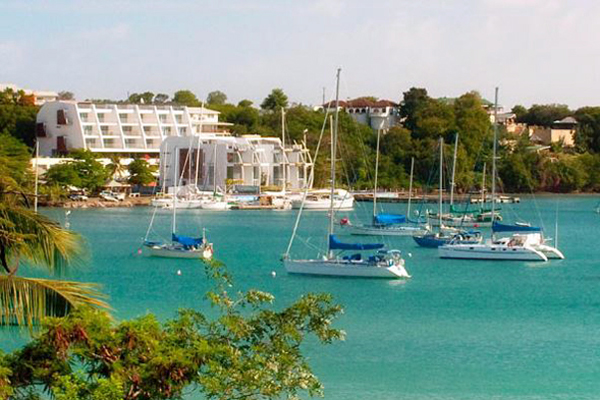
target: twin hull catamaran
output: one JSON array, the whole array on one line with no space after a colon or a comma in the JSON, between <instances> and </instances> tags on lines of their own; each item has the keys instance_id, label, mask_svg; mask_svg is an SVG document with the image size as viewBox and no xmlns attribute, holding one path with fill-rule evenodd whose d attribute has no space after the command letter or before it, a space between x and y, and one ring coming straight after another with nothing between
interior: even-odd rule
<instances>
[{"instance_id":1,"label":"twin hull catamaran","mask_svg":"<svg viewBox=\"0 0 600 400\"><path fill-rule=\"evenodd\" d=\"M299 211L295 226L286 252L283 258L283 263L288 273L294 274L372 278L403 279L411 278L405 267L400 251L396 250L385 250L383 244L368 244L346 243L340 242L334 234L334 214L336 210L335 191L335 160L339 111L339 81L341 69L338 69L337 74L335 120L331 133L331 187L328 200L329 212L329 224L327 254L321 258L311 259L292 259L289 255L304 206L309 198L305 197L299 207ZM376 253L364 258L360 251L376 251ZM341 255L345 251L352 251L357 253L345 256Z\"/></svg>"},{"instance_id":2,"label":"twin hull catamaran","mask_svg":"<svg viewBox=\"0 0 600 400\"><path fill-rule=\"evenodd\" d=\"M540 229L526 225L504 225L494 220L492 224L492 234L490 240L477 244L459 243L452 241L437 248L440 258L465 259L504 260L535 261L548 261L548 258L564 258L563 254L557 249L545 243ZM496 196L495 189L496 170L497 138L498 131L497 122L498 88L496 88L495 93L493 154L492 175L491 215L495 215L495 200ZM496 239L495 234L499 232L516 232L510 238Z\"/></svg>"}]
</instances>

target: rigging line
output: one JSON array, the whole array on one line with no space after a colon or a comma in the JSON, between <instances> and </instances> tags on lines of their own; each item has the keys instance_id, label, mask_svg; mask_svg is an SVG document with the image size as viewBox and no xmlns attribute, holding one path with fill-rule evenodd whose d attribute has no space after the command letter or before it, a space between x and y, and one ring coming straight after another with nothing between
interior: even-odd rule
<instances>
[{"instance_id":1,"label":"rigging line","mask_svg":"<svg viewBox=\"0 0 600 400\"><path fill-rule=\"evenodd\" d=\"M294 239L296 235L299 224L303 211L308 192L314 181L314 178L317 160L323 137L328 121L328 117L330 113L330 108L331 107L327 106L325 110L325 115L316 149L315 150L315 155L313 159L311 171L309 178L306 183L304 192L301 204L298 213L286 252L284 254L284 258L288 258ZM330 99L327 105L330 105L332 99Z\"/></svg>"}]
</instances>

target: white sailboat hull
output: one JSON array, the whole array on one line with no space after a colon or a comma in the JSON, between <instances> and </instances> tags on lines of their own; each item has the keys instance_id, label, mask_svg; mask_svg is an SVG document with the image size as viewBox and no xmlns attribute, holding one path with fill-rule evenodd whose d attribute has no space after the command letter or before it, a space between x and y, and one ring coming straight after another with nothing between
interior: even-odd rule
<instances>
[{"instance_id":1,"label":"white sailboat hull","mask_svg":"<svg viewBox=\"0 0 600 400\"><path fill-rule=\"evenodd\" d=\"M201 204L201 209L205 210L216 211L221 211L228 210L231 208L231 204L227 202L223 201L218 201L214 202L205 202Z\"/></svg>"},{"instance_id":2,"label":"white sailboat hull","mask_svg":"<svg viewBox=\"0 0 600 400\"><path fill-rule=\"evenodd\" d=\"M499 244L449 244L438 247L438 253L440 258L455 259L501 260L526 261L547 261L548 257L542 252L530 246L510 246Z\"/></svg>"},{"instance_id":3,"label":"white sailboat hull","mask_svg":"<svg viewBox=\"0 0 600 400\"><path fill-rule=\"evenodd\" d=\"M304 210L329 210L331 203L329 199L313 200L309 200L307 199L304 203ZM352 197L342 199L338 199L334 200L333 205L334 210L349 210L353 209L354 203L354 198ZM299 209L302 205L302 199L298 200L292 200L292 209Z\"/></svg>"},{"instance_id":4,"label":"white sailboat hull","mask_svg":"<svg viewBox=\"0 0 600 400\"><path fill-rule=\"evenodd\" d=\"M328 276L353 277L389 279L408 279L410 276L403 265L382 266L370 264L366 262L343 260L284 260L284 265L288 273L293 274Z\"/></svg>"},{"instance_id":5,"label":"white sailboat hull","mask_svg":"<svg viewBox=\"0 0 600 400\"><path fill-rule=\"evenodd\" d=\"M167 245L157 245L155 246L146 246L149 255L155 257L169 258L192 259L199 259L208 260L212 259L213 252L212 249L207 247L195 250L186 250L182 248L178 248Z\"/></svg>"},{"instance_id":6,"label":"white sailboat hull","mask_svg":"<svg viewBox=\"0 0 600 400\"><path fill-rule=\"evenodd\" d=\"M421 235L426 233L428 231L424 228L415 226L384 226L376 227L378 226L356 225L351 225L347 227L352 235L373 236L406 236Z\"/></svg>"},{"instance_id":7,"label":"white sailboat hull","mask_svg":"<svg viewBox=\"0 0 600 400\"><path fill-rule=\"evenodd\" d=\"M471 228L492 227L492 221L487 221L481 222L469 217L467 218L454 218L444 217L442 220L442 224L448 227L467 228ZM427 222L434 227L438 227L440 224L439 218L429 217Z\"/></svg>"},{"instance_id":8,"label":"white sailboat hull","mask_svg":"<svg viewBox=\"0 0 600 400\"><path fill-rule=\"evenodd\" d=\"M196 199L188 200L178 199L175 203L175 207L178 209L190 209L201 208L202 204L202 200ZM155 207L172 208L174 204L173 199L153 199L150 204Z\"/></svg>"}]
</instances>

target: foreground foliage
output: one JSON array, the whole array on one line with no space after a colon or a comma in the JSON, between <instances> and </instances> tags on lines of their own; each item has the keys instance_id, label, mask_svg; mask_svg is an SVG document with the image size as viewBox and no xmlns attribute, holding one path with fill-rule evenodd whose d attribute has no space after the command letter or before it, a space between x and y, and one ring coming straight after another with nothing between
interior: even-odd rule
<instances>
[{"instance_id":1,"label":"foreground foliage","mask_svg":"<svg viewBox=\"0 0 600 400\"><path fill-rule=\"evenodd\" d=\"M54 275L62 275L77 265L83 255L82 238L75 233L65 229L54 221L32 209L33 198L25 189L31 186L26 147L6 138L0 144L0 325L36 326L45 316L63 316L75 308L83 304L106 307L96 285L77 282L42 279L33 279L19 276L21 264L42 268Z\"/></svg>"},{"instance_id":2,"label":"foreground foliage","mask_svg":"<svg viewBox=\"0 0 600 400\"><path fill-rule=\"evenodd\" d=\"M209 269L218 286L207 295L214 308L207 314L192 310L180 310L176 319L161 324L152 314L115 324L104 312L81 307L64 318L50 318L35 339L20 350L0 357L0 393L15 399L37 398L40 387L57 399L106 399L177 399L195 389L209 399L248 399L293 398L304 392L313 395L322 394L323 387L311 370L300 348L309 334L322 343L329 343L343 338L343 332L332 327L332 321L341 311L341 307L332 303L329 294L307 294L288 307L278 311L272 308L273 295L255 290L230 296L225 289L231 286L219 263L213 263Z\"/></svg>"}]
</instances>

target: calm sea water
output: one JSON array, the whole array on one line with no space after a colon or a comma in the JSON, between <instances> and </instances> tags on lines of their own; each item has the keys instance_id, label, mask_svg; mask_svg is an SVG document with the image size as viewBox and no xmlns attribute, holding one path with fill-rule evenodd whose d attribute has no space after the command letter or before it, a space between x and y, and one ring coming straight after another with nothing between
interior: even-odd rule
<instances>
[{"instance_id":1,"label":"calm sea water","mask_svg":"<svg viewBox=\"0 0 600 400\"><path fill-rule=\"evenodd\" d=\"M233 274L236 288L243 289L253 287L274 293L277 306L283 306L307 291L331 292L346 311L336 324L347 332L347 340L324 348L311 343L305 349L312 366L325 386L325 399L595 399L600 397L600 264L599 250L600 216L594 213L596 198L560 196L525 199L520 205L504 206L505 221L529 220L536 224L543 222L549 236L553 236L557 207L559 222L559 246L568 259L543 263L439 260L436 250L418 248L411 238L392 238L387 244L403 251L413 278L407 282L287 276L279 260L286 247L296 212L258 211L237 211L210 213L198 211L179 212L180 233L198 233L198 226L207 225L209 238L215 245L217 257L225 262ZM72 229L82 233L88 241L91 252L90 268L70 278L101 283L119 320L152 312L162 319L171 318L179 307L205 308L204 294L209 286L202 266L193 261L141 257L136 253L151 216L151 208L74 210L69 217ZM325 242L326 213L307 211L300 227L301 238L318 247ZM167 237L170 224L169 212L158 213L155 230ZM353 221L368 220L370 204L364 203L350 217ZM315 255L315 251L298 241L293 253L297 255ZM64 222L64 210L52 209L43 211ZM405 205L385 205L386 211L404 212ZM5 339L3 348L15 346L14 339Z\"/></svg>"}]
</instances>

